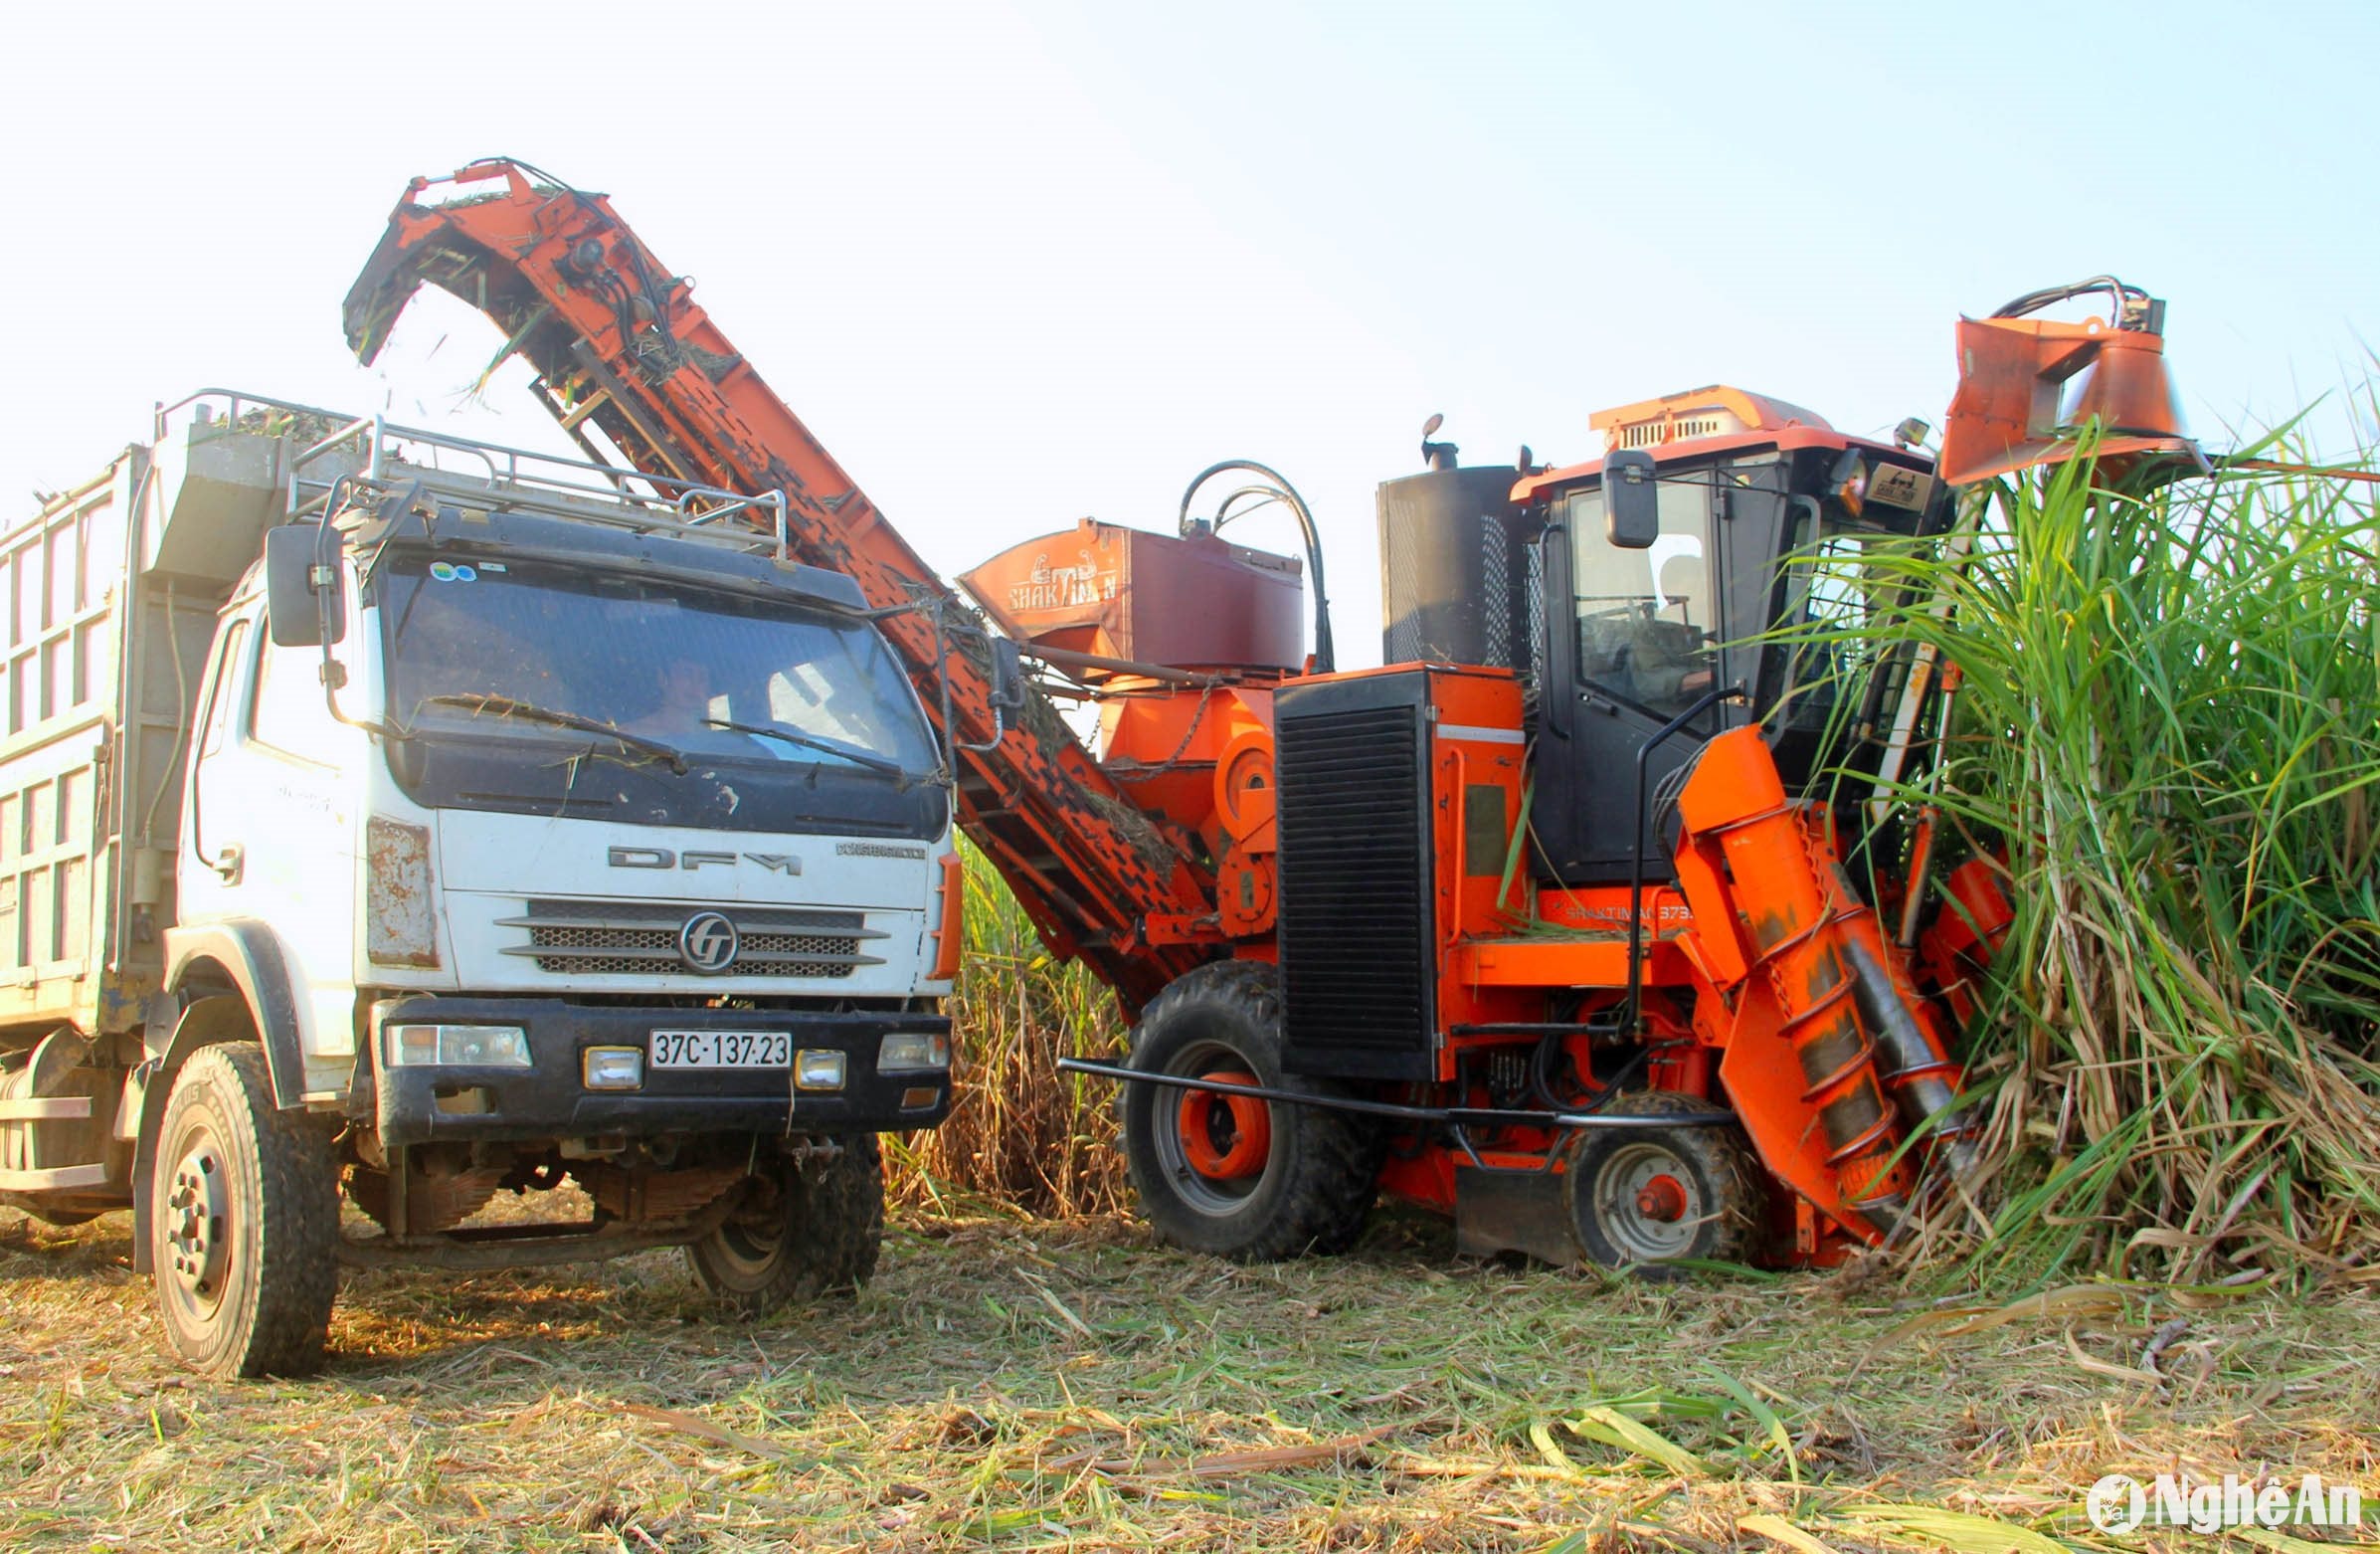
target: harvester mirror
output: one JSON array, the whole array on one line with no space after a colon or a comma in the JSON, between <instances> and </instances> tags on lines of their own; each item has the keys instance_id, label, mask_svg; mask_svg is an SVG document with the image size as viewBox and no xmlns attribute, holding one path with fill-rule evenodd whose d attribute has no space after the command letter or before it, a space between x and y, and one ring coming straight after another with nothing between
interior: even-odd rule
<instances>
[{"instance_id":1,"label":"harvester mirror","mask_svg":"<svg viewBox=\"0 0 2380 1554\"><path fill-rule=\"evenodd\" d=\"M275 525L265 535L265 566L269 631L275 645L284 647L314 647L343 640L345 629L343 600L337 577L345 537L334 530L326 532L317 523Z\"/></svg>"},{"instance_id":2,"label":"harvester mirror","mask_svg":"<svg viewBox=\"0 0 2380 1554\"><path fill-rule=\"evenodd\" d=\"M1606 538L1614 547L1636 549L1649 548L1660 536L1655 461L1644 450L1614 450L1607 454L1602 464L1602 486L1605 502Z\"/></svg>"},{"instance_id":3,"label":"harvester mirror","mask_svg":"<svg viewBox=\"0 0 2380 1554\"><path fill-rule=\"evenodd\" d=\"M992 681L990 701L993 708L1004 713L1020 711L1025 703L1024 674L1022 669L1019 644L1008 638L995 637L992 641Z\"/></svg>"}]
</instances>

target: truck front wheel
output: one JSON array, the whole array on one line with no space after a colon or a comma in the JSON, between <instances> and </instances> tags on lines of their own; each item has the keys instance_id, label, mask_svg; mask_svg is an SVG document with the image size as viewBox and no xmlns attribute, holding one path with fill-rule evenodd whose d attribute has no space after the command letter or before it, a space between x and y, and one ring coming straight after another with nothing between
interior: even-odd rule
<instances>
[{"instance_id":1,"label":"truck front wheel","mask_svg":"<svg viewBox=\"0 0 2380 1554\"><path fill-rule=\"evenodd\" d=\"M883 1178L877 1138L867 1134L842 1139L840 1150L829 1158L783 1162L771 1176L746 1185L747 1202L720 1228L687 1248L691 1267L708 1291L747 1314L764 1314L783 1305L853 1290L873 1275L883 1231Z\"/></svg>"},{"instance_id":2,"label":"truck front wheel","mask_svg":"<svg viewBox=\"0 0 2380 1554\"><path fill-rule=\"evenodd\" d=\"M303 1374L318 1367L336 1290L337 1185L329 1134L314 1119L275 1107L263 1052L252 1045L228 1044L202 1048L181 1068L167 1102L151 1177L151 1256L158 1302L168 1340L184 1361L201 1372L218 1377Z\"/></svg>"}]
</instances>

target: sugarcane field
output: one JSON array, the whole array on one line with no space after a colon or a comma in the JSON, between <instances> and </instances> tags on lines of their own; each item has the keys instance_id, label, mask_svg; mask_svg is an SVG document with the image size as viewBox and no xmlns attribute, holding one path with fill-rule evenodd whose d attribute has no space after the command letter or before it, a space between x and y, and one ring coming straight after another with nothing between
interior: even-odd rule
<instances>
[{"instance_id":1,"label":"sugarcane field","mask_svg":"<svg viewBox=\"0 0 2380 1554\"><path fill-rule=\"evenodd\" d=\"M2324 4L2256 19L2214 6L1951 9L1240 3L1169 12L1026 0L854 8L166 8L27 12L1 113L19 213L1 250L25 370L0 376L0 1547L32 1549L1505 1551L1509 1554L2296 1554L2380 1544L2380 389L2354 123L2380 17Z\"/></svg>"}]
</instances>

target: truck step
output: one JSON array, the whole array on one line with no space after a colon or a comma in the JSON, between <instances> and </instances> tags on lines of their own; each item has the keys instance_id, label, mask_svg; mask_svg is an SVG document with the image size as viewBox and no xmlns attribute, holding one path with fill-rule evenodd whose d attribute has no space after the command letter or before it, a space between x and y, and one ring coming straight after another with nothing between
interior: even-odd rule
<instances>
[{"instance_id":1,"label":"truck step","mask_svg":"<svg viewBox=\"0 0 2380 1554\"><path fill-rule=\"evenodd\" d=\"M38 1169L0 1169L0 1192L48 1192L107 1188L112 1184L108 1168L104 1163Z\"/></svg>"},{"instance_id":2,"label":"truck step","mask_svg":"<svg viewBox=\"0 0 2380 1554\"><path fill-rule=\"evenodd\" d=\"M88 1120L92 1115L92 1100L87 1096L0 1099L0 1122L48 1120Z\"/></svg>"}]
</instances>

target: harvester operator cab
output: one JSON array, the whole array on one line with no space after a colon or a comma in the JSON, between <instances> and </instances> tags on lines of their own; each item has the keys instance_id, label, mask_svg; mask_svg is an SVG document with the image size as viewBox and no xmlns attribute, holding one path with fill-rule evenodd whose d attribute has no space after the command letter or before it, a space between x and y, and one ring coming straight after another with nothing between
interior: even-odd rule
<instances>
[{"instance_id":1,"label":"harvester operator cab","mask_svg":"<svg viewBox=\"0 0 2380 1554\"><path fill-rule=\"evenodd\" d=\"M1788 785L1805 784L1817 770L1875 758L1856 733L1888 690L1865 644L1871 599L1859 578L1859 553L1880 536L1925 532L1947 519L1927 455L1910 448L1844 437L1811 411L1718 386L1602 412L1592 419L1610 451L1605 459L1556 470L1437 468L1380 488L1387 662L1434 661L1510 667L1528 685L1535 789L1530 815L1544 874L1573 885L1627 882L1636 868L1637 761L1644 754L1648 878L1665 877L1670 854L1660 803L1711 736L1750 721L1762 723ZM1775 629L1816 621L1803 641L1779 643Z\"/></svg>"},{"instance_id":2,"label":"harvester operator cab","mask_svg":"<svg viewBox=\"0 0 2380 1554\"><path fill-rule=\"evenodd\" d=\"M1750 720L1762 723L1788 785L1805 784L1820 768L1874 759L1874 748L1856 736L1884 690L1866 644L1873 600L1860 578L1859 552L1881 535L1916 533L1938 513L1929 462L1922 453L1845 438L1806 410L1736 390L1717 387L1605 412L1593 418L1612 451L1602 463L1525 483L1520 507L1546 526L1553 565L1548 568L1548 618L1574 621L1574 631L1547 642L1545 716L1539 747L1541 837L1552 873L1581 883L1627 878L1635 865L1636 758L1665 726L1690 713L1688 723L1645 755L1648 793L1668 793L1709 736ZM1665 862L1669 852L1658 803L1648 805L1645 858Z\"/></svg>"}]
</instances>

